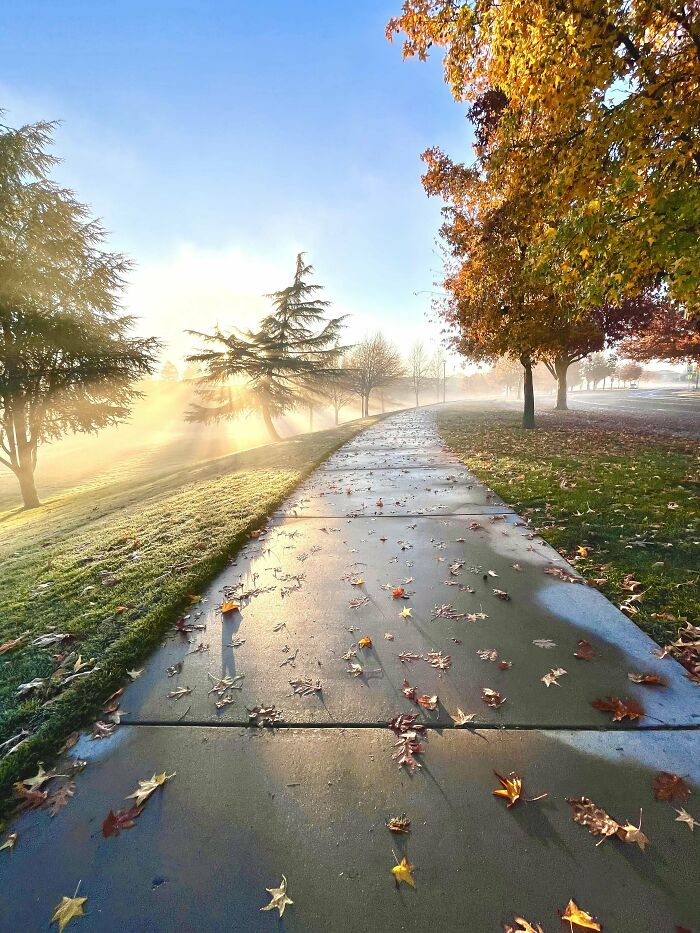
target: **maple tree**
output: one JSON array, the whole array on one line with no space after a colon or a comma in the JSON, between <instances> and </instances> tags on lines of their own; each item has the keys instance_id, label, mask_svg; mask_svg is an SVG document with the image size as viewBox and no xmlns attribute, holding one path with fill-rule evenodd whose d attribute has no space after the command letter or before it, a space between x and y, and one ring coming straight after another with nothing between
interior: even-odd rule
<instances>
[{"instance_id":1,"label":"maple tree","mask_svg":"<svg viewBox=\"0 0 700 933\"><path fill-rule=\"evenodd\" d=\"M261 415L272 441L281 439L272 420L327 388L333 380L347 377L347 371L340 366L344 348L338 345L345 317L325 318L329 302L317 296L322 286L309 283L308 278L314 271L300 252L297 257L292 285L266 296L272 300L273 311L263 318L257 330L232 328L228 334L218 327L210 334L194 331L188 332L203 342L204 348L188 357L188 362L198 364L205 373L195 381L196 390L204 404L194 404L185 416L191 421L210 422L239 417L254 412Z\"/></svg>"},{"instance_id":2,"label":"maple tree","mask_svg":"<svg viewBox=\"0 0 700 933\"><path fill-rule=\"evenodd\" d=\"M661 307L642 330L627 337L620 345L620 352L625 356L637 361L646 361L654 359L666 360L670 362L700 362L700 322L686 317L680 310L668 304Z\"/></svg>"},{"instance_id":3,"label":"maple tree","mask_svg":"<svg viewBox=\"0 0 700 933\"><path fill-rule=\"evenodd\" d=\"M572 286L587 307L637 293L651 282L662 280L673 297L697 311L700 257L700 26L696 5L677 0L617 0L604 4L509 0L405 0L401 14L388 22L387 36L404 33L403 54L425 59L433 46L444 50L444 76L456 100L476 101L487 91L491 95L479 116L489 132L478 143L487 151L493 182L512 197L527 195L538 218L528 245L528 258L565 291Z\"/></svg>"}]
</instances>

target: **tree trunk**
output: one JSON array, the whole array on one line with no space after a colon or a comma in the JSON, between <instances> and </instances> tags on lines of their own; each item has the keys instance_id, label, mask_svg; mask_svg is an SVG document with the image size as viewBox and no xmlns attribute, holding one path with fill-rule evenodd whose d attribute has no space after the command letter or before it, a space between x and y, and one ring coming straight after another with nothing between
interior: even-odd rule
<instances>
[{"instance_id":1,"label":"tree trunk","mask_svg":"<svg viewBox=\"0 0 700 933\"><path fill-rule=\"evenodd\" d=\"M309 408L309 432L313 432L313 407L310 403Z\"/></svg>"},{"instance_id":2,"label":"tree trunk","mask_svg":"<svg viewBox=\"0 0 700 933\"><path fill-rule=\"evenodd\" d=\"M334 406L335 425L338 426L339 422L339 406Z\"/></svg>"},{"instance_id":3,"label":"tree trunk","mask_svg":"<svg viewBox=\"0 0 700 933\"><path fill-rule=\"evenodd\" d=\"M520 359L524 369L524 401L522 427L525 429L531 429L535 427L534 403L534 394L532 364L531 358L527 354L523 354Z\"/></svg>"},{"instance_id":4,"label":"tree trunk","mask_svg":"<svg viewBox=\"0 0 700 933\"><path fill-rule=\"evenodd\" d=\"M569 366L569 362L566 356L557 356L554 362L557 382L557 395L556 410L568 410L567 399L567 375Z\"/></svg>"},{"instance_id":5,"label":"tree trunk","mask_svg":"<svg viewBox=\"0 0 700 933\"><path fill-rule=\"evenodd\" d=\"M416 402L415 407L418 408L419 406L419 397L418 390L415 391L415 396Z\"/></svg>"},{"instance_id":6,"label":"tree trunk","mask_svg":"<svg viewBox=\"0 0 700 933\"><path fill-rule=\"evenodd\" d=\"M272 441L277 441L281 440L281 436L278 433L274 425L269 409L267 405L262 405L262 416L269 435Z\"/></svg>"},{"instance_id":7,"label":"tree trunk","mask_svg":"<svg viewBox=\"0 0 700 933\"><path fill-rule=\"evenodd\" d=\"M19 481L23 502L24 509L28 510L39 507L41 505L36 488L34 477L34 471L30 461L21 462L16 472L17 477Z\"/></svg>"}]
</instances>

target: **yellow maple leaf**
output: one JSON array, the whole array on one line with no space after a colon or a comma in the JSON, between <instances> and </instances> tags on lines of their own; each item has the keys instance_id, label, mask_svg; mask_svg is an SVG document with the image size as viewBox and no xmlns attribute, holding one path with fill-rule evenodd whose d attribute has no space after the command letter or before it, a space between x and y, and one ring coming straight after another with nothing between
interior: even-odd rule
<instances>
[{"instance_id":1,"label":"yellow maple leaf","mask_svg":"<svg viewBox=\"0 0 700 933\"><path fill-rule=\"evenodd\" d=\"M404 857L399 864L398 864L391 869L398 887L402 881L414 888L416 887L412 872L415 866L409 864L408 860Z\"/></svg>"},{"instance_id":2,"label":"yellow maple leaf","mask_svg":"<svg viewBox=\"0 0 700 933\"><path fill-rule=\"evenodd\" d=\"M564 912L561 916L561 920L569 922L572 930L575 925L582 928L597 931L601 931L601 924L586 911L576 905L573 899L570 899Z\"/></svg>"},{"instance_id":3,"label":"yellow maple leaf","mask_svg":"<svg viewBox=\"0 0 700 933\"><path fill-rule=\"evenodd\" d=\"M135 791L124 799L135 799L137 807L141 807L153 793L175 775L175 773L169 775L164 772L160 774L154 774L151 779L143 781L139 780L139 788Z\"/></svg>"},{"instance_id":4,"label":"yellow maple leaf","mask_svg":"<svg viewBox=\"0 0 700 933\"><path fill-rule=\"evenodd\" d=\"M84 916L83 905L87 901L87 897L68 897L64 896L61 901L56 907L50 923L57 923L59 931L61 933L69 922L74 918Z\"/></svg>"},{"instance_id":5,"label":"yellow maple leaf","mask_svg":"<svg viewBox=\"0 0 700 933\"><path fill-rule=\"evenodd\" d=\"M227 600L222 603L221 608L222 614L240 610L240 605L230 600Z\"/></svg>"},{"instance_id":6,"label":"yellow maple leaf","mask_svg":"<svg viewBox=\"0 0 700 933\"><path fill-rule=\"evenodd\" d=\"M400 612L401 617L406 618L411 618L412 616L412 610L410 607L406 607Z\"/></svg>"},{"instance_id":7,"label":"yellow maple leaf","mask_svg":"<svg viewBox=\"0 0 700 933\"><path fill-rule=\"evenodd\" d=\"M522 779L517 775L513 773L507 778L505 778L496 772L494 772L502 786L493 791L492 795L507 798L507 808L513 807L521 797L522 789Z\"/></svg>"}]
</instances>

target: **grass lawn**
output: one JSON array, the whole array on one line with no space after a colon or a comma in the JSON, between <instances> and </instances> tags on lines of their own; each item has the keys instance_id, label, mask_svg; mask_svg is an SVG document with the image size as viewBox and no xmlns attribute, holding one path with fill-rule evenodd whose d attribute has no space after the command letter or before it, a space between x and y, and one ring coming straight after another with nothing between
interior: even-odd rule
<instances>
[{"instance_id":1,"label":"grass lawn","mask_svg":"<svg viewBox=\"0 0 700 933\"><path fill-rule=\"evenodd\" d=\"M8 811L11 783L34 772L39 761L48 763L73 731L91 720L114 690L123 685L129 670L138 666L196 595L302 479L344 442L378 419L370 418L199 464L109 486L68 491L35 511L0 514L0 744L26 729L31 735L17 750L0 760L0 811ZM75 635L76 640L44 647L31 647L31 640L51 632ZM63 679L82 670L75 665L78 655L100 669L63 684ZM38 677L48 683L21 696L18 689ZM7 642L22 637L17 647L8 651Z\"/></svg>"},{"instance_id":2,"label":"grass lawn","mask_svg":"<svg viewBox=\"0 0 700 933\"><path fill-rule=\"evenodd\" d=\"M438 413L439 430L469 468L538 528L539 533L631 618L661 644L674 640L681 623L700 624L700 449L697 441L629 430L622 415L590 416L583 412L539 413L537 430L523 431L517 414L498 412L483 414L458 403Z\"/></svg>"}]
</instances>

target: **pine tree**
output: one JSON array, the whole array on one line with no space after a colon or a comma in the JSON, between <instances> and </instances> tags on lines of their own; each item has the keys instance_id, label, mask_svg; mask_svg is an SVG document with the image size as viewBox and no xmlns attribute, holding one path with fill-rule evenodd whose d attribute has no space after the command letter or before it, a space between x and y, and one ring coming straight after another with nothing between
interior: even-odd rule
<instances>
[{"instance_id":1,"label":"pine tree","mask_svg":"<svg viewBox=\"0 0 700 933\"><path fill-rule=\"evenodd\" d=\"M26 509L40 505L34 478L39 445L72 432L91 432L127 417L131 400L140 395L133 382L151 372L158 341L130 337L133 318L121 313L119 299L129 262L121 255L103 250L105 231L71 192L52 183L47 173L57 160L47 151L52 140L53 124L39 123L15 129L0 125L0 462L17 476Z\"/></svg>"},{"instance_id":2,"label":"pine tree","mask_svg":"<svg viewBox=\"0 0 700 933\"><path fill-rule=\"evenodd\" d=\"M331 303L317 297L323 286L309 283L308 278L314 271L301 252L297 257L295 275L291 285L269 295L274 310L261 321L258 330L233 328L227 334L218 327L210 334L190 330L206 347L188 357L188 361L200 365L205 372L197 381L197 391L204 404L195 404L187 414L187 420L209 422L256 413L262 417L272 440L280 439L272 419L297 408L302 401L320 392L341 374L339 363L343 348L337 345L346 317L326 318L326 312Z\"/></svg>"}]
</instances>

